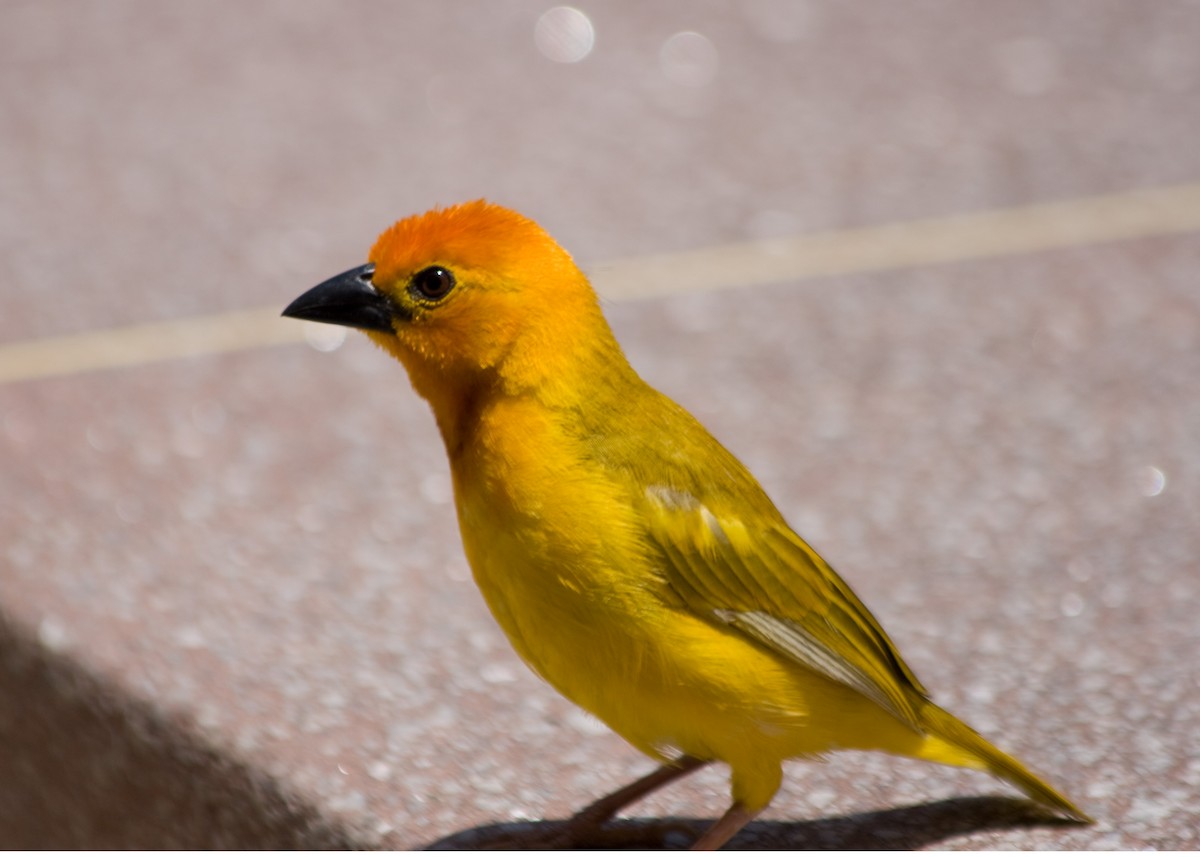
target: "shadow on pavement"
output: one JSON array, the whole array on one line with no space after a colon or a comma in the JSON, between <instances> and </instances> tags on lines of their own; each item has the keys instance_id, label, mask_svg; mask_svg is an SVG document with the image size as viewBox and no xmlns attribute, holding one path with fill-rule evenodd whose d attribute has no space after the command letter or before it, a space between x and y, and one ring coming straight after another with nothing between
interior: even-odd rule
<instances>
[{"instance_id":1,"label":"shadow on pavement","mask_svg":"<svg viewBox=\"0 0 1200 857\"><path fill-rule=\"evenodd\" d=\"M752 823L725 847L733 849L823 849L907 850L935 845L953 837L982 831L1039 826L1074 826L1078 823L1056 817L1029 801L1020 798L992 796L953 799L875 812L795 822L769 820ZM713 821L691 818L617 820L603 829L600 838L582 847L685 849ZM486 825L462 831L426 845L427 850L557 848L555 839L565 824L563 820Z\"/></svg>"}]
</instances>

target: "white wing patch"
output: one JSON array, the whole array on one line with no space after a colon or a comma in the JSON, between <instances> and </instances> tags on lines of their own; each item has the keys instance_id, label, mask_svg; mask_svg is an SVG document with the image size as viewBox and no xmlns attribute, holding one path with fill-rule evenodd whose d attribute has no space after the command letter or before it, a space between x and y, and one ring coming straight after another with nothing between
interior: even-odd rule
<instances>
[{"instance_id":1,"label":"white wing patch","mask_svg":"<svg viewBox=\"0 0 1200 857\"><path fill-rule=\"evenodd\" d=\"M691 511L701 506L698 500L690 493L662 485L650 485L645 488L645 495L654 504L666 510Z\"/></svg>"},{"instance_id":2,"label":"white wing patch","mask_svg":"<svg viewBox=\"0 0 1200 857\"><path fill-rule=\"evenodd\" d=\"M874 681L815 639L799 624L757 611L745 612L719 609L712 612L720 621L733 626L772 649L786 654L818 673L858 691L919 732L923 732L912 713L900 710Z\"/></svg>"},{"instance_id":3,"label":"white wing patch","mask_svg":"<svg viewBox=\"0 0 1200 857\"><path fill-rule=\"evenodd\" d=\"M923 732L913 708L899 683L890 693L886 671L894 665L881 662L882 681L847 658L855 656L870 658L877 649L879 659L896 658L895 669L904 672L884 635L841 581L798 537L792 539L773 537L770 531L753 535L738 517L719 518L691 492L658 483L645 488L645 497L663 519L652 532L666 552L668 579L693 610L712 617L774 651L831 680L857 691L918 732ZM802 622L771 614L773 584L794 589L786 603L811 620L824 623L814 635ZM803 608L804 599L838 598L839 593L845 601L841 608L849 628L842 628L814 609ZM755 538L766 538L762 552L755 547ZM839 654L840 643L845 643L847 655ZM823 573L833 582L823 585Z\"/></svg>"}]
</instances>

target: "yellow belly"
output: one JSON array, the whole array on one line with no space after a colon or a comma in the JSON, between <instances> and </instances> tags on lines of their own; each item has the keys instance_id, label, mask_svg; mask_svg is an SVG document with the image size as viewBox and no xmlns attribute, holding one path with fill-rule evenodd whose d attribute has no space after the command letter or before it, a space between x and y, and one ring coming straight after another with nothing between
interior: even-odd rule
<instances>
[{"instance_id":1,"label":"yellow belly","mask_svg":"<svg viewBox=\"0 0 1200 857\"><path fill-rule=\"evenodd\" d=\"M663 760L679 753L727 762L732 767L734 797L752 808L764 806L779 786L781 760L844 748L872 748L913 756L923 739L860 694L764 648L725 625L691 613L671 590L646 547L628 498L615 486L551 456L556 444L545 424L532 417L513 432L521 414L507 414L505 437L525 440L495 453L484 434L468 458L454 463L456 500L465 550L481 593L519 655L562 694L595 715L641 751Z\"/></svg>"},{"instance_id":2,"label":"yellow belly","mask_svg":"<svg viewBox=\"0 0 1200 857\"><path fill-rule=\"evenodd\" d=\"M680 753L728 763L732 767L734 797L751 808L765 806L779 786L781 760L848 748L873 749L916 756L924 739L856 692L778 656L721 624L712 623L671 604L652 568L638 568L646 559L632 547L619 571L585 551L569 557L552 547L542 535L522 534L518 528L504 529L470 525L476 515L466 508L463 523L464 544L478 584L496 618L522 658L563 695L595 715L642 752L663 761Z\"/></svg>"}]
</instances>

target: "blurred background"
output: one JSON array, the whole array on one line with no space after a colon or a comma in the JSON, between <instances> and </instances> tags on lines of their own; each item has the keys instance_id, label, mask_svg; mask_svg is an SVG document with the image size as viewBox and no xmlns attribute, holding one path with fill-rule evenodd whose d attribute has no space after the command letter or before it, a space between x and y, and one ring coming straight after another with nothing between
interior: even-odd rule
<instances>
[{"instance_id":1,"label":"blurred background","mask_svg":"<svg viewBox=\"0 0 1200 857\"><path fill-rule=\"evenodd\" d=\"M955 795L998 793L987 778L867 755L796 767L773 808L740 842L781 847L1200 847L1200 670L1197 665L1200 438L1200 3L1178 2L611 2L558 6L545 2L25 2L0 0L0 784L0 839L16 847L423 846L500 822L566 815L649 765L525 672L485 612L461 555L444 459L430 418L399 370L358 337L275 319L287 302L318 281L361 263L376 235L399 216L483 196L536 218L593 274L634 365L698 416L757 473L789 518L859 590L939 700L1061 786L1101 821L1091 829L1032 827L1008 804L956 802ZM709 819L724 808L724 773L712 770L634 811Z\"/></svg>"}]
</instances>

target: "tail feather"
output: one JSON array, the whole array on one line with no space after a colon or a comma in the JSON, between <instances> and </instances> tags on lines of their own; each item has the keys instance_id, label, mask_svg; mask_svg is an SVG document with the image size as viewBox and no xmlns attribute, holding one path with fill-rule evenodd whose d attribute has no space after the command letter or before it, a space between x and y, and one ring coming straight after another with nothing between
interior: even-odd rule
<instances>
[{"instance_id":1,"label":"tail feather","mask_svg":"<svg viewBox=\"0 0 1200 857\"><path fill-rule=\"evenodd\" d=\"M1026 768L1021 762L998 749L955 716L930 702L921 712L921 718L930 734L922 754L924 758L941 763L984 770L1012 784L1036 802L1056 810L1071 819L1085 823L1093 823L1092 819L1064 796Z\"/></svg>"}]
</instances>

